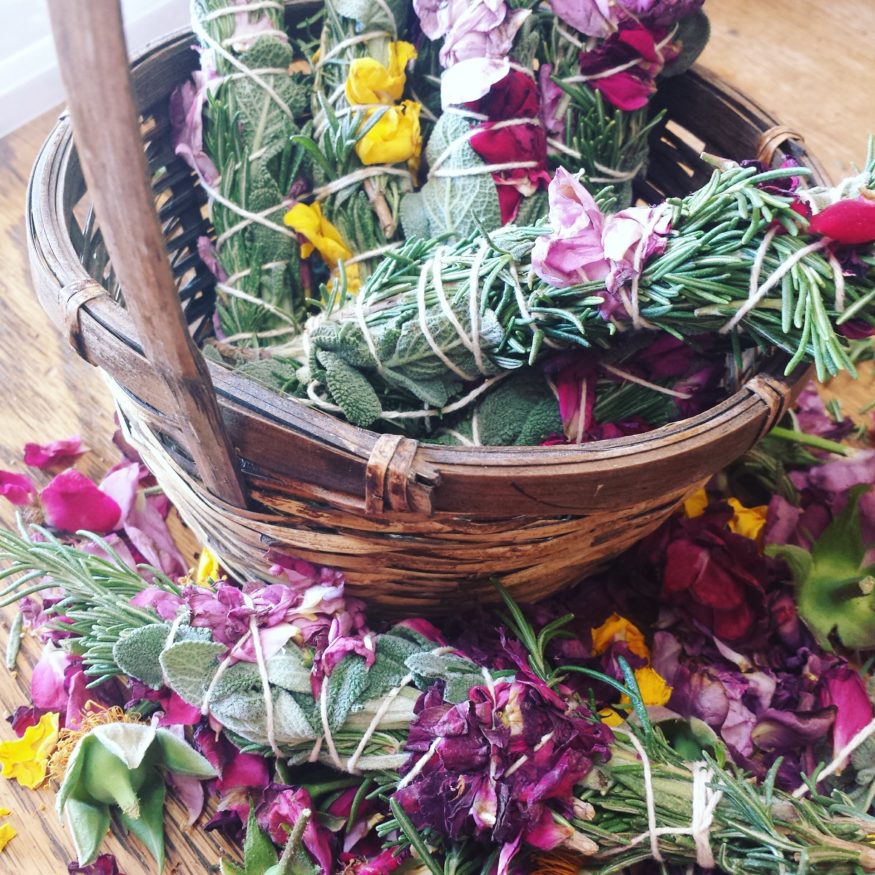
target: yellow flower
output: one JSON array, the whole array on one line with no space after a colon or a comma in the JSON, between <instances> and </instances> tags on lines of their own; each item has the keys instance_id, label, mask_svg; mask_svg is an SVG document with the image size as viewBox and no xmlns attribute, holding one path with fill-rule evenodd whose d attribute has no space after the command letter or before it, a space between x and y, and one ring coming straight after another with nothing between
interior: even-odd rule
<instances>
[{"instance_id":1,"label":"yellow flower","mask_svg":"<svg viewBox=\"0 0 875 875\"><path fill-rule=\"evenodd\" d=\"M352 252L345 243L338 229L324 216L318 203L309 205L298 203L284 215L284 223L305 238L307 242L301 244L301 256L306 259L316 250L331 269L335 268L339 260L347 260L352 256Z\"/></svg>"},{"instance_id":2,"label":"yellow flower","mask_svg":"<svg viewBox=\"0 0 875 875\"><path fill-rule=\"evenodd\" d=\"M667 704L672 694L672 688L656 670L649 666L646 666L635 670L634 674L643 702L647 706L662 706ZM628 697L622 696L621 702L630 703Z\"/></svg>"},{"instance_id":3,"label":"yellow flower","mask_svg":"<svg viewBox=\"0 0 875 875\"><path fill-rule=\"evenodd\" d=\"M599 715L601 722L611 727L616 727L622 725L625 721L625 717L613 708L608 707L600 710Z\"/></svg>"},{"instance_id":4,"label":"yellow flower","mask_svg":"<svg viewBox=\"0 0 875 875\"><path fill-rule=\"evenodd\" d=\"M0 768L7 779L15 779L23 786L32 789L40 785L46 778L49 758L57 743L59 735L58 713L50 712L42 717L36 725L28 728L20 739L0 743Z\"/></svg>"},{"instance_id":5,"label":"yellow flower","mask_svg":"<svg viewBox=\"0 0 875 875\"><path fill-rule=\"evenodd\" d=\"M219 578L219 561L217 556L208 547L203 546L195 573L195 581L196 585L209 588L212 581L217 581Z\"/></svg>"},{"instance_id":6,"label":"yellow flower","mask_svg":"<svg viewBox=\"0 0 875 875\"><path fill-rule=\"evenodd\" d=\"M316 250L330 269L334 282L339 281L339 261L346 261L352 257L352 252L346 244L339 230L324 216L318 203L310 205L298 203L284 216L284 223L303 236L307 242L301 244L301 256L306 259ZM359 290L362 283L359 264L344 264L348 292L353 293Z\"/></svg>"},{"instance_id":7,"label":"yellow flower","mask_svg":"<svg viewBox=\"0 0 875 875\"><path fill-rule=\"evenodd\" d=\"M764 505L750 508L745 507L736 498L729 498L728 502L734 513L728 525L732 531L753 540L757 540L767 520L768 506Z\"/></svg>"},{"instance_id":8,"label":"yellow flower","mask_svg":"<svg viewBox=\"0 0 875 875\"><path fill-rule=\"evenodd\" d=\"M401 41L389 43L389 62L387 66L372 58L362 58L354 60L351 64L345 88L346 98L351 105L393 104L401 99L406 81L406 65L418 55L412 43Z\"/></svg>"},{"instance_id":9,"label":"yellow flower","mask_svg":"<svg viewBox=\"0 0 875 875\"><path fill-rule=\"evenodd\" d=\"M709 501L705 488L700 488L684 500L683 505L684 512L688 518L695 518L701 516L707 509Z\"/></svg>"},{"instance_id":10,"label":"yellow flower","mask_svg":"<svg viewBox=\"0 0 875 875\"><path fill-rule=\"evenodd\" d=\"M392 164L418 160L422 147L422 138L419 119L421 107L418 102L407 100L400 104L383 109L376 108L368 111L366 115L366 122L376 113L381 113L380 118L356 142L355 150L363 165Z\"/></svg>"},{"instance_id":11,"label":"yellow flower","mask_svg":"<svg viewBox=\"0 0 875 875\"><path fill-rule=\"evenodd\" d=\"M644 659L649 659L649 650L645 642L644 637L638 627L614 612L600 627L592 629L592 649L593 655L598 655L604 652L614 641L621 641L626 643L631 653Z\"/></svg>"},{"instance_id":12,"label":"yellow flower","mask_svg":"<svg viewBox=\"0 0 875 875\"><path fill-rule=\"evenodd\" d=\"M17 835L17 830L10 824L7 823L0 825L0 853L4 850L7 844Z\"/></svg>"}]
</instances>

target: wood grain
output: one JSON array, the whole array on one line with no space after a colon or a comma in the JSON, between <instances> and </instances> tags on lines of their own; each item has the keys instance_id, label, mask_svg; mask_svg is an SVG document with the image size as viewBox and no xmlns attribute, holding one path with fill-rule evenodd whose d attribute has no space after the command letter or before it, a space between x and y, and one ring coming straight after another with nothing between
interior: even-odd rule
<instances>
[{"instance_id":1,"label":"wood grain","mask_svg":"<svg viewBox=\"0 0 875 875\"><path fill-rule=\"evenodd\" d=\"M875 33L875 5L869 0L768 0L706 0L713 24L713 38L703 62L800 132L834 178L863 158L866 139L875 129L872 95L875 91L875 67L871 62L871 46ZM98 373L75 355L35 301L28 277L23 210L25 188L32 161L56 114L48 114L0 141L3 183L0 187L0 293L3 305L0 332L0 467L20 469L21 446L28 440L44 441L80 432L93 450L78 466L95 477L117 459L110 438L114 427L108 393ZM0 873L62 875L72 855L71 844L53 812L54 791L50 788L32 793L0 778L0 804L15 811L10 821L20 833L0 856ZM189 836L172 826L174 844L167 870L175 875L203 875L220 856L220 847L202 831ZM16 679L0 671L0 711L4 715L27 700L30 666L38 648L27 641ZM852 412L875 397L875 382L870 371L859 384L833 386ZM134 875L152 871L136 848L112 839L106 849L117 852L122 871ZM14 521L8 505L1 502L0 520L7 525ZM168 821L179 825L182 819L179 808L173 808ZM0 721L0 739L12 738L12 731ZM0 632L0 653L5 646L5 630Z\"/></svg>"}]
</instances>

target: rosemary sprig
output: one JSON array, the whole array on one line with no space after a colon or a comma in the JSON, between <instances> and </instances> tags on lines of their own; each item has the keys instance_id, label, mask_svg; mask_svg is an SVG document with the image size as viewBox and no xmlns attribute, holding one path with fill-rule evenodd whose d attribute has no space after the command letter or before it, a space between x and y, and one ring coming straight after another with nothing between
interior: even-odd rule
<instances>
[{"instance_id":1,"label":"rosemary sprig","mask_svg":"<svg viewBox=\"0 0 875 875\"><path fill-rule=\"evenodd\" d=\"M55 589L62 590L62 599L49 609L51 614L65 620L56 624L56 628L72 633L71 648L83 658L86 674L94 678L93 686L120 674L112 653L113 644L128 630L160 622L155 612L130 605L130 599L150 585L174 594L178 594L179 588L159 570L149 566L140 567L152 577L149 585L134 569L130 569L106 541L91 533L81 532L80 536L89 539L107 558L61 542L45 528L33 527L36 539L31 540L0 529L0 581L6 582L0 593L0 608L19 602L22 598Z\"/></svg>"}]
</instances>

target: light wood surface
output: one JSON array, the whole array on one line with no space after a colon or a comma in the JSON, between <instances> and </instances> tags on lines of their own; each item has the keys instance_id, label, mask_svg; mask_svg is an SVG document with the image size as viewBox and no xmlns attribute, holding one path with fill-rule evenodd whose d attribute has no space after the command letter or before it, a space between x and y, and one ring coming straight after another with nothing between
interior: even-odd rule
<instances>
[{"instance_id":1,"label":"light wood surface","mask_svg":"<svg viewBox=\"0 0 875 875\"><path fill-rule=\"evenodd\" d=\"M832 176L836 179L864 157L867 137L875 131L875 68L870 50L875 33L875 3L870 0L706 0L714 31L703 63L748 94L790 126L798 130ZM114 428L108 394L98 373L78 359L52 327L33 297L28 276L23 209L25 187L32 161L56 114L50 113L0 141L0 302L0 467L19 470L22 444L81 434L93 451L78 466L95 477L117 459L110 439ZM0 873L61 875L72 856L72 844L53 813L54 789L48 786L34 793L0 777L0 806L12 809L10 821L20 833L0 856ZM193 833L180 828L184 818L175 804L168 815L170 842L167 871L176 875L201 875L218 861L222 848L214 838L200 831ZM30 668L38 650L34 642L25 642L16 679L0 671L0 717L28 700ZM117 854L122 873L137 875L152 870L138 846L111 839L106 848ZM870 370L858 384L832 386L852 413L875 397L875 385ZM0 521L10 525L14 520L8 504L1 502ZM8 725L0 721L0 741L14 737ZM0 628L0 654L5 650L6 631Z\"/></svg>"}]
</instances>

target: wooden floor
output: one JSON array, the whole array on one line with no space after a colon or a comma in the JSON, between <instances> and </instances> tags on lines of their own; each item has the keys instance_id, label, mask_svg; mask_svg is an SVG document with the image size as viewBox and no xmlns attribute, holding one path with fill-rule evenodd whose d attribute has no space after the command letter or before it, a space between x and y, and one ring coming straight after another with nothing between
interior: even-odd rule
<instances>
[{"instance_id":1,"label":"wooden floor","mask_svg":"<svg viewBox=\"0 0 875 875\"><path fill-rule=\"evenodd\" d=\"M830 174L836 179L864 158L867 137L875 131L875 64L871 50L875 36L875 0L706 0L714 32L703 63L752 96L786 124L803 133L811 150L819 156ZM55 114L50 113L0 141L0 450L0 468L17 468L25 441L44 441L80 433L93 451L85 460L85 472L97 475L117 458L110 441L113 428L109 399L98 373L78 360L39 309L29 285L23 211L27 177L36 152L51 127ZM53 810L54 791L50 786L34 793L0 778L0 806L12 809L10 821L20 833L0 856L0 875L60 875L73 855L72 846ZM168 871L177 875L201 875L217 864L221 846L201 831L193 834L183 829L180 809L173 805L168 816L170 845ZM26 701L31 665L37 648L27 641L19 662L19 675L13 679L0 669L0 717ZM107 847L117 854L122 871L130 875L151 871L150 863L133 843L129 847L114 839ZM875 396L871 372L864 382L851 388L844 382L834 388L852 412ZM8 504L0 501L0 523L12 523ZM10 728L0 721L0 740L14 737ZM5 651L5 628L0 630L0 653Z\"/></svg>"}]
</instances>

